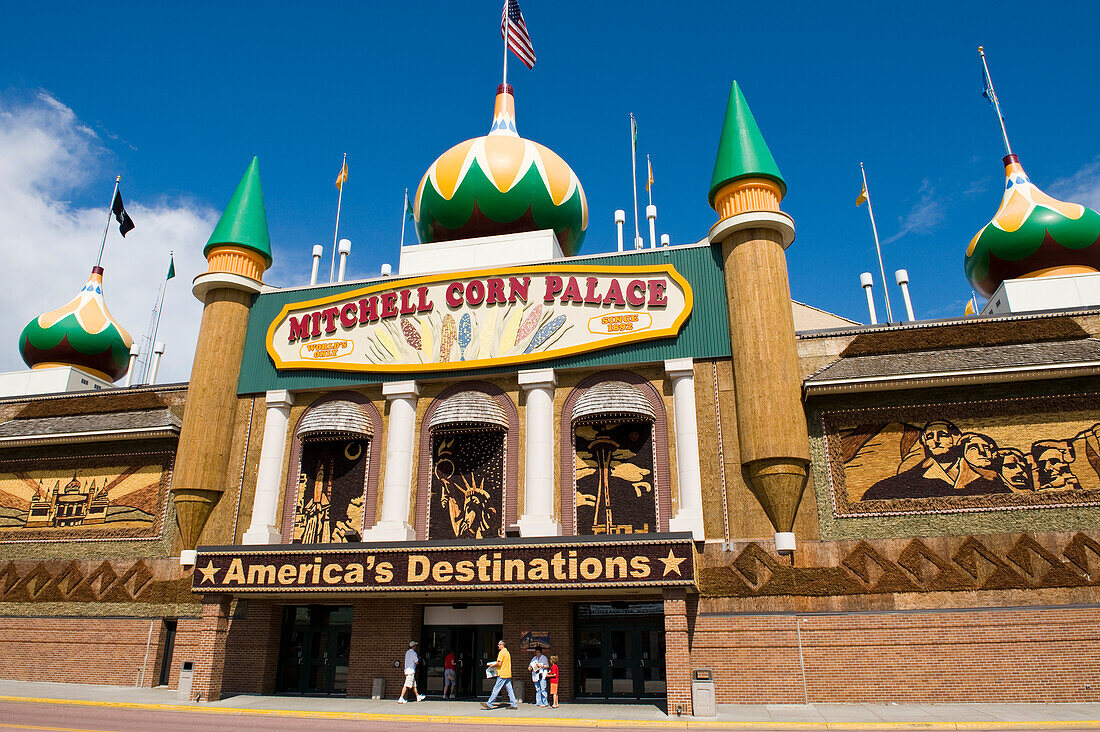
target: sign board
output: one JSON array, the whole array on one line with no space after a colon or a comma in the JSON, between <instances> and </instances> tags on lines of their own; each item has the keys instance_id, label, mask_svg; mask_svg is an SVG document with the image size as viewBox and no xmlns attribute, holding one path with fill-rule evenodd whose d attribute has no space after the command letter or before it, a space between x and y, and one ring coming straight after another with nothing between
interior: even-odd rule
<instances>
[{"instance_id":1,"label":"sign board","mask_svg":"<svg viewBox=\"0 0 1100 732\"><path fill-rule=\"evenodd\" d=\"M550 648L550 630L526 630L521 633L520 642L519 646L521 650L530 651L540 647L545 650Z\"/></svg>"},{"instance_id":2,"label":"sign board","mask_svg":"<svg viewBox=\"0 0 1100 732\"><path fill-rule=\"evenodd\" d=\"M585 588L690 586L695 580L694 549L690 535L673 534L644 539L592 540L531 542L497 540L465 544L411 543L395 545L349 544L200 547L193 577L193 591L241 593L272 592L340 592L581 589Z\"/></svg>"},{"instance_id":3,"label":"sign board","mask_svg":"<svg viewBox=\"0 0 1100 732\"><path fill-rule=\"evenodd\" d=\"M267 350L277 369L422 372L500 366L540 361L647 340L675 336L693 309L691 284L670 265L620 267L575 265L564 263L427 276L373 285L318 299L286 304L267 330Z\"/></svg>"}]
</instances>

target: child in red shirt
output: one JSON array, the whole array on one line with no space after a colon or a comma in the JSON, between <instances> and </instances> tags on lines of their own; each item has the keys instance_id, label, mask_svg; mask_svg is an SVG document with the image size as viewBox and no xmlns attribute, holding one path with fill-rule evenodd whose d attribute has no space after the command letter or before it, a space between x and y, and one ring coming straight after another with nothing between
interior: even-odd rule
<instances>
[{"instance_id":1,"label":"child in red shirt","mask_svg":"<svg viewBox=\"0 0 1100 732\"><path fill-rule=\"evenodd\" d=\"M550 655L550 667L549 674L547 678L549 683L549 692L553 698L552 708L558 708L558 690L559 676L558 655Z\"/></svg>"}]
</instances>

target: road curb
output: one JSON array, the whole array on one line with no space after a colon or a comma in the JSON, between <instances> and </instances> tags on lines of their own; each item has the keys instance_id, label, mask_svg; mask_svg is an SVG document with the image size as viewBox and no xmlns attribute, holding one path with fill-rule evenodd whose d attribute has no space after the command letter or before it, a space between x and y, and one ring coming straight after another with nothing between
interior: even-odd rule
<instances>
[{"instance_id":1,"label":"road curb","mask_svg":"<svg viewBox=\"0 0 1100 732\"><path fill-rule=\"evenodd\" d=\"M1100 727L1100 720L1086 720L938 722L847 722L839 721L787 722L779 721L744 722L697 719L639 720L531 717L507 715L499 709L482 715L444 715L367 712L329 712L317 710L286 710L204 706L140 702L125 702L6 696L0 695L0 702L67 705L217 714L364 721L415 722L444 724L493 725L535 725L559 727L691 729L696 728L723 729L759 729L874 730L879 729L908 730L1059 729Z\"/></svg>"}]
</instances>

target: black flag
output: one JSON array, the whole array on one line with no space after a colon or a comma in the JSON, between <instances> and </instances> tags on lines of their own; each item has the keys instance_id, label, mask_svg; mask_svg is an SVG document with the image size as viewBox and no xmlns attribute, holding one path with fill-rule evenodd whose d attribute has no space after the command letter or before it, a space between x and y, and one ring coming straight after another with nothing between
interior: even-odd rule
<instances>
[{"instance_id":1,"label":"black flag","mask_svg":"<svg viewBox=\"0 0 1100 732\"><path fill-rule=\"evenodd\" d=\"M127 233L135 228L135 225L124 207L122 196L120 191L116 190L115 197L112 206L112 212L119 224L119 229L122 236L125 237Z\"/></svg>"}]
</instances>

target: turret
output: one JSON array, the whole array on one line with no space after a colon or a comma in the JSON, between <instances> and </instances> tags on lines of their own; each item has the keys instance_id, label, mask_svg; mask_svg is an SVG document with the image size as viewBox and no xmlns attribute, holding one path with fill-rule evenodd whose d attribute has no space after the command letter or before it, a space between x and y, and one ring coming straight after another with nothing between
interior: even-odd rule
<instances>
[{"instance_id":1,"label":"turret","mask_svg":"<svg viewBox=\"0 0 1100 732\"><path fill-rule=\"evenodd\" d=\"M803 408L785 251L794 238L794 221L779 206L787 187L736 81L732 84L708 198L720 218L708 234L711 244L720 249L726 288L736 400L738 439L743 476L775 529L777 550L794 551L793 522L807 481L809 461L808 436Z\"/></svg>"},{"instance_id":2,"label":"turret","mask_svg":"<svg viewBox=\"0 0 1100 732\"><path fill-rule=\"evenodd\" d=\"M208 270L194 279L193 292L204 305L175 466L172 490L182 545L181 564L193 564L196 545L210 514L228 485L228 465L233 433L233 418L237 400L236 389L243 352L249 307L262 286L262 275L273 262L257 158L253 159L203 250L208 262Z\"/></svg>"}]
</instances>

